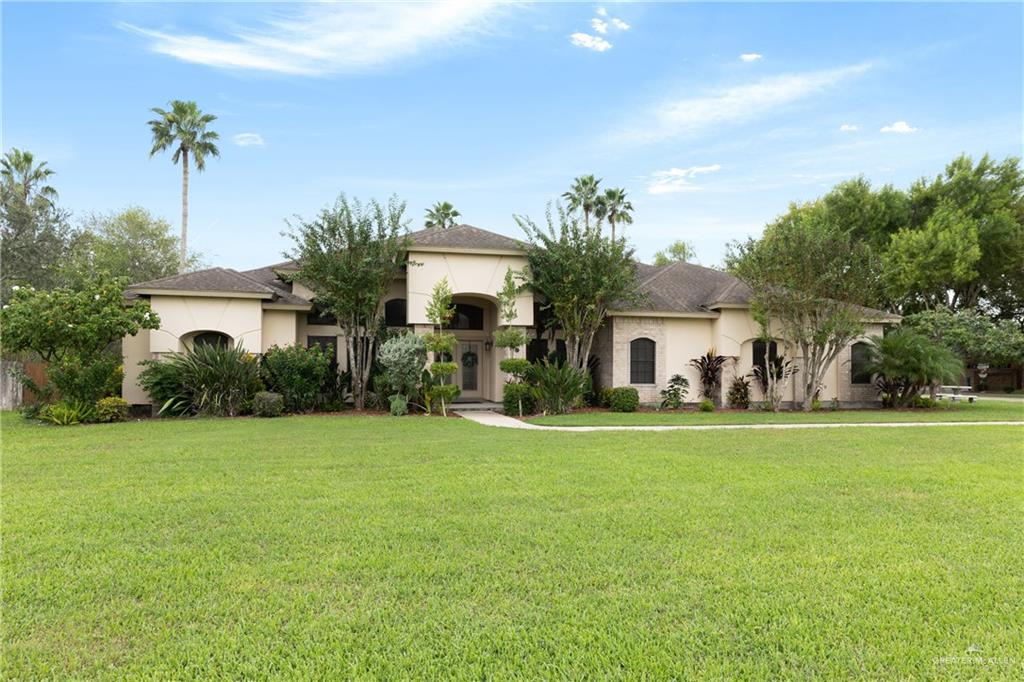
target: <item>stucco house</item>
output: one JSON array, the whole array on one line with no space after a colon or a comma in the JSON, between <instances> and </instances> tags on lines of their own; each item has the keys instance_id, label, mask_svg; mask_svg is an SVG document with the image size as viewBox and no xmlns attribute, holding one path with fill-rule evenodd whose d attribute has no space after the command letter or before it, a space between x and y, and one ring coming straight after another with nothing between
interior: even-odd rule
<instances>
[{"instance_id":1,"label":"stucco house","mask_svg":"<svg viewBox=\"0 0 1024 682\"><path fill-rule=\"evenodd\" d=\"M730 358L723 379L723 393L734 375L746 375L764 356L764 344L758 340L759 328L749 312L750 291L742 282L723 272L686 262L663 266L637 265L637 275L647 300L642 308L614 310L595 340L592 354L596 359L595 378L600 386L635 386L643 402L657 403L672 374L684 374L696 388L696 371L688 363L711 348ZM346 361L339 327L315 307L315 293L287 279L296 264L284 262L248 271L213 268L131 285L128 296L148 297L162 326L124 339L124 398L134 405L151 402L137 382L140 361L188 349L192 344L215 341L237 343L257 354L275 345L318 345L331 350L342 368ZM434 284L445 276L453 289L456 314L450 329L459 341L455 357L459 369L455 379L462 390L462 400L500 401L506 378L498 367L506 352L493 346L493 333L498 325L497 296L508 267L518 271L526 265L523 242L465 224L453 228L423 230L410 234L409 260L417 264L395 280L381 304L386 324L425 333L431 330L425 309ZM866 404L878 399L863 369L863 347L857 341L846 348L826 374L820 397L824 402L837 398L842 404ZM519 354L533 360L558 349L559 339L545 332L547 312L529 291L519 295L517 324L525 329L530 342ZM900 319L883 311L865 310L866 335L881 334L883 325ZM803 396L799 381L793 381L786 399L799 402ZM791 353L779 339L779 352Z\"/></svg>"}]
</instances>

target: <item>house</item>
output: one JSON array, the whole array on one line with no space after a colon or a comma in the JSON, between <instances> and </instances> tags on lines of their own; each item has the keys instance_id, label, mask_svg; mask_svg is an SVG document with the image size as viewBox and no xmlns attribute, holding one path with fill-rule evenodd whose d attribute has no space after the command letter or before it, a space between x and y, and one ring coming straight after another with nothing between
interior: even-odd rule
<instances>
[{"instance_id":1,"label":"house","mask_svg":"<svg viewBox=\"0 0 1024 682\"><path fill-rule=\"evenodd\" d=\"M684 262L658 267L639 263L637 274L647 302L641 307L613 311L593 343L593 374L598 386L634 386L643 402L657 403L672 374L687 375L693 388L689 399L696 399L697 376L688 363L711 348L730 358L723 377L723 393L734 375L748 375L756 363L762 363L766 349L749 309L750 291L742 282L724 272ZM213 268L132 285L128 295L149 298L162 326L124 339L124 396L131 404L148 404L149 398L138 385L139 361L188 349L193 343L235 342L255 353L290 344L317 345L329 350L342 368L346 364L344 345L335 321L315 307L315 293L287 279L296 264L285 262L247 271ZM455 380L462 390L461 399L500 401L506 378L498 366L506 351L493 347L493 334L499 323L496 297L508 269L521 270L526 264L523 242L465 224L449 229L427 229L410 234L409 267L392 284L381 305L386 326L426 333L432 330L425 311L434 284L446 276L453 292L456 314L450 327L457 340ZM845 405L873 403L878 397L864 368L863 341L846 348L826 374L820 397L824 402L836 398ZM532 360L560 350L561 340L546 331L548 312L528 291L518 296L516 325L525 328L530 343L518 352ZM883 325L900 319L883 311L865 310L866 335L881 334ZM786 400L802 401L800 381L792 382ZM771 342L770 354L792 353L781 340ZM755 385L752 397L761 397Z\"/></svg>"}]
</instances>

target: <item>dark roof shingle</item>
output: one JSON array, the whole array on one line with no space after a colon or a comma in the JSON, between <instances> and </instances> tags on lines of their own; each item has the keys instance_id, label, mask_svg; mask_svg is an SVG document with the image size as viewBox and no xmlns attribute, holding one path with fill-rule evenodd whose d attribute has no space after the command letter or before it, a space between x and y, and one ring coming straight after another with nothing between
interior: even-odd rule
<instances>
[{"instance_id":1,"label":"dark roof shingle","mask_svg":"<svg viewBox=\"0 0 1024 682\"><path fill-rule=\"evenodd\" d=\"M469 225L462 224L448 229L428 228L414 232L409 235L412 247L449 248L458 249L491 251L495 250L506 251L523 251L527 245L523 242L506 236Z\"/></svg>"}]
</instances>

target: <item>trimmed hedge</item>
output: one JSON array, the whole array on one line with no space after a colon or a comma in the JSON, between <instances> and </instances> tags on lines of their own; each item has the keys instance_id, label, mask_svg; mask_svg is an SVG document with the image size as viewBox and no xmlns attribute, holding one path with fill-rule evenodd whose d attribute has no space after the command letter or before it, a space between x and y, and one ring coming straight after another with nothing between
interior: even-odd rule
<instances>
[{"instance_id":1,"label":"trimmed hedge","mask_svg":"<svg viewBox=\"0 0 1024 682\"><path fill-rule=\"evenodd\" d=\"M639 407L639 395L637 389L630 387L618 387L610 389L607 395L608 405L612 411L619 412L635 412Z\"/></svg>"},{"instance_id":2,"label":"trimmed hedge","mask_svg":"<svg viewBox=\"0 0 1024 682\"><path fill-rule=\"evenodd\" d=\"M96 421L104 423L122 422L127 420L129 407L128 402L118 397L108 397L99 400L96 404Z\"/></svg>"},{"instance_id":3,"label":"trimmed hedge","mask_svg":"<svg viewBox=\"0 0 1024 682\"><path fill-rule=\"evenodd\" d=\"M278 417L284 412L284 399L282 395L278 393L266 391L262 391L255 394L252 400L252 412L254 416L268 418Z\"/></svg>"},{"instance_id":4,"label":"trimmed hedge","mask_svg":"<svg viewBox=\"0 0 1024 682\"><path fill-rule=\"evenodd\" d=\"M519 416L519 412L520 398L522 402L522 414L527 415L534 414L536 410L534 395L531 386L525 383L508 383L504 385L503 402L503 410L506 415Z\"/></svg>"}]
</instances>

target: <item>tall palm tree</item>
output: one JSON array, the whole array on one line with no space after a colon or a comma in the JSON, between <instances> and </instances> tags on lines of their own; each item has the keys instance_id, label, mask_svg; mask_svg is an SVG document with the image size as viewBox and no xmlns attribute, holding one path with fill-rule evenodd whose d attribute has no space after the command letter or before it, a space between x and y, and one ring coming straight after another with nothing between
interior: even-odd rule
<instances>
[{"instance_id":1,"label":"tall palm tree","mask_svg":"<svg viewBox=\"0 0 1024 682\"><path fill-rule=\"evenodd\" d=\"M450 202L438 202L432 207L426 211L425 227L430 228L445 229L456 226L456 218L462 216Z\"/></svg>"},{"instance_id":2,"label":"tall palm tree","mask_svg":"<svg viewBox=\"0 0 1024 682\"><path fill-rule=\"evenodd\" d=\"M34 198L38 198L48 203L52 203L57 197L57 191L45 182L56 172L47 167L46 161L35 164L34 155L30 152L12 148L0 162L0 173L5 191L17 191L22 200L28 203Z\"/></svg>"},{"instance_id":3,"label":"tall palm tree","mask_svg":"<svg viewBox=\"0 0 1024 682\"><path fill-rule=\"evenodd\" d=\"M207 129L207 125L216 120L216 116L202 113L194 101L172 100L170 104L170 111L155 107L151 110L159 117L148 122L152 132L153 142L150 157L169 148L174 147L172 159L173 163L182 162L182 216L179 261L179 270L183 273L187 266L187 245L189 170L189 155L194 161L197 171L204 171L207 156L218 157L220 152L215 143L219 138L218 133Z\"/></svg>"},{"instance_id":4,"label":"tall palm tree","mask_svg":"<svg viewBox=\"0 0 1024 682\"><path fill-rule=\"evenodd\" d=\"M592 175L578 176L574 181L569 191L565 192L562 196L567 202L570 210L579 210L583 213L586 230L589 230L589 220L591 215L600 210L601 197L598 193L601 180Z\"/></svg>"},{"instance_id":5,"label":"tall palm tree","mask_svg":"<svg viewBox=\"0 0 1024 682\"><path fill-rule=\"evenodd\" d=\"M611 229L611 236L614 241L616 234L616 224L632 224L633 220L632 216L633 206L627 198L627 192L621 188L609 188L599 198L597 214L598 218L607 218Z\"/></svg>"}]
</instances>

